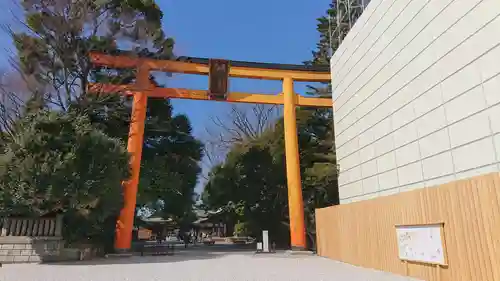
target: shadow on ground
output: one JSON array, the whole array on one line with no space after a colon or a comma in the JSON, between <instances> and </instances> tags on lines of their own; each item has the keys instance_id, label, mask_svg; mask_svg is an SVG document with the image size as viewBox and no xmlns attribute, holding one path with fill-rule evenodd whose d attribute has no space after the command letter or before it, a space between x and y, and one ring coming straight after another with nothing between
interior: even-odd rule
<instances>
[{"instance_id":1,"label":"shadow on ground","mask_svg":"<svg viewBox=\"0 0 500 281\"><path fill-rule=\"evenodd\" d=\"M135 254L130 257L120 257L98 258L90 260L66 262L57 262L45 263L43 264L48 266L53 265L67 265L74 266L83 265L81 266L120 264L134 264L157 263L172 263L196 260L201 260L221 258L228 255L232 255L243 254L250 255L255 252L255 245L213 245L209 246L203 245L198 245L194 246L192 244L189 248L180 247L176 247L173 255L150 255L140 256L140 254Z\"/></svg>"}]
</instances>

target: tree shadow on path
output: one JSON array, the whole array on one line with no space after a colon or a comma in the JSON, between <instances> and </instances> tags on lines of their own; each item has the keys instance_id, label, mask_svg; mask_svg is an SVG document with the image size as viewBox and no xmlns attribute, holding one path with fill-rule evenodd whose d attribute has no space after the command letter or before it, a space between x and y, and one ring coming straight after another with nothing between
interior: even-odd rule
<instances>
[{"instance_id":1,"label":"tree shadow on path","mask_svg":"<svg viewBox=\"0 0 500 281\"><path fill-rule=\"evenodd\" d=\"M83 266L93 266L121 264L136 264L159 263L173 263L197 260L215 259L224 257L230 255L236 255L241 254L250 255L255 252L253 249L247 246L221 245L216 245L212 246L191 246L186 249L178 247L177 246L173 255L150 255L140 256L140 254L135 254L129 257L119 257L99 258L95 258L91 260L64 262L60 262L44 263L43 265L49 266L54 265Z\"/></svg>"}]
</instances>

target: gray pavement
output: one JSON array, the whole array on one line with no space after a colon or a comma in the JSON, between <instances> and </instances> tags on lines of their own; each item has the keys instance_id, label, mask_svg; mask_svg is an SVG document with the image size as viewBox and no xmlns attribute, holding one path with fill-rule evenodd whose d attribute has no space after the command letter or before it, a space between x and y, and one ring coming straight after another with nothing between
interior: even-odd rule
<instances>
[{"instance_id":1,"label":"gray pavement","mask_svg":"<svg viewBox=\"0 0 500 281\"><path fill-rule=\"evenodd\" d=\"M186 250L179 250L175 256L157 256L104 259L69 263L45 264L20 264L4 265L0 270L0 281L7 281L151 281L165 281L169 280L182 281L303 281L317 281L321 280L350 281L406 281L415 280L378 271L356 267L316 256L291 256L284 253L268 254L260 254L256 255L247 250L233 250L218 246L214 247L196 247Z\"/></svg>"}]
</instances>

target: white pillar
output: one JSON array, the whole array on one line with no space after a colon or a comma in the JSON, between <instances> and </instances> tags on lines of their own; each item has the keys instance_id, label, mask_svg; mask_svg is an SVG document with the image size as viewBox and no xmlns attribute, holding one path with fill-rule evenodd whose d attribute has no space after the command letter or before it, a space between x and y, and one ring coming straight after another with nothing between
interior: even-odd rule
<instances>
[{"instance_id":1,"label":"white pillar","mask_svg":"<svg viewBox=\"0 0 500 281\"><path fill-rule=\"evenodd\" d=\"M269 241L268 232L267 230L263 230L262 234L263 248L263 252L269 252Z\"/></svg>"}]
</instances>

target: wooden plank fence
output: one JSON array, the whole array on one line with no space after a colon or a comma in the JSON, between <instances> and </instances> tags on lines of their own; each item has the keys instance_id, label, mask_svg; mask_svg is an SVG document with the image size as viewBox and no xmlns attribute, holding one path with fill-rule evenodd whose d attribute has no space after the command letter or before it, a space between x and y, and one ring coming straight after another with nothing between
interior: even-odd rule
<instances>
[{"instance_id":1,"label":"wooden plank fence","mask_svg":"<svg viewBox=\"0 0 500 281\"><path fill-rule=\"evenodd\" d=\"M62 234L62 216L58 216L54 218L0 218L0 237L11 236L45 237L60 237Z\"/></svg>"},{"instance_id":2,"label":"wooden plank fence","mask_svg":"<svg viewBox=\"0 0 500 281\"><path fill-rule=\"evenodd\" d=\"M429 281L500 281L500 173L490 174L448 183L440 186L405 192L394 195L349 204L330 207L316 210L317 243L319 255L351 264L410 276ZM399 259L396 231L396 225L412 225L436 223L444 223L444 232L445 252L448 258L448 265L441 268L434 265L415 262L406 262Z\"/></svg>"}]
</instances>

